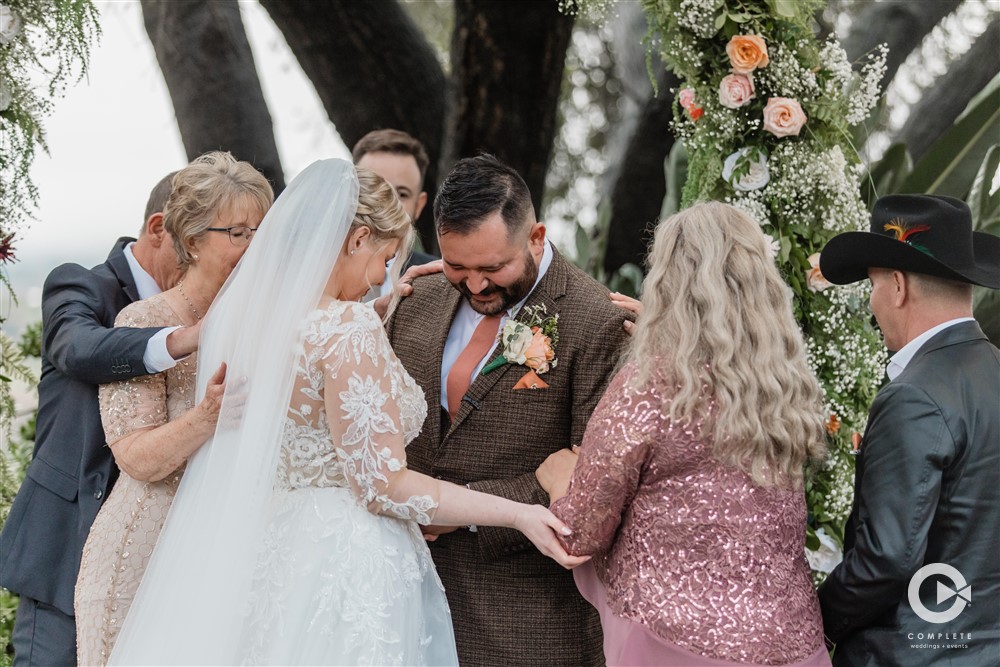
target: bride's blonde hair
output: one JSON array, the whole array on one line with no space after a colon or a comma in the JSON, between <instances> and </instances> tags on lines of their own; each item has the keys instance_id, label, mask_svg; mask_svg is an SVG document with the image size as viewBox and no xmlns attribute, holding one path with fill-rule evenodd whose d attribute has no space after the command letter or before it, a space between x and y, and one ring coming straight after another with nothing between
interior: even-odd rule
<instances>
[{"instance_id":1,"label":"bride's blonde hair","mask_svg":"<svg viewBox=\"0 0 1000 667\"><path fill-rule=\"evenodd\" d=\"M759 226L738 208L717 202L700 203L661 222L655 231L642 292L643 309L626 358L638 363L637 385L649 380L651 360L678 389L662 408L673 420L684 421L704 418L712 436L714 456L723 463L743 469L760 485L800 485L807 460L820 460L824 456L822 391L806 359L802 337L791 310L791 292L779 275ZM708 405L714 398L716 409L709 414Z\"/></svg>"},{"instance_id":2,"label":"bride's blonde hair","mask_svg":"<svg viewBox=\"0 0 1000 667\"><path fill-rule=\"evenodd\" d=\"M415 237L414 225L391 184L375 172L361 167L355 167L359 185L359 198L357 210L348 234L360 227L368 228L371 233L371 241L377 246L399 239L400 245L386 280L395 285L409 257ZM384 318L386 322L398 304L399 296L394 293Z\"/></svg>"}]
</instances>

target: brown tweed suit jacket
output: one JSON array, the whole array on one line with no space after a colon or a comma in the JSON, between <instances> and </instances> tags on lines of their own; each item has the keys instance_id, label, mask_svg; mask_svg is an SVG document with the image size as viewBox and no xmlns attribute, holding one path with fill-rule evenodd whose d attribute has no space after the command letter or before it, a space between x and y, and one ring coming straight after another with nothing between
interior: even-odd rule
<instances>
[{"instance_id":1,"label":"brown tweed suit jacket","mask_svg":"<svg viewBox=\"0 0 1000 667\"><path fill-rule=\"evenodd\" d=\"M550 314L559 313L559 340L555 350L558 365L542 378L551 386L541 390L512 390L527 368L507 365L473 382L452 425L440 407L440 377L444 345L462 295L439 274L416 280L413 295L403 300L387 328L395 353L426 394L429 415L419 436L407 448L408 465L412 469L478 490L522 502L547 505L550 500L535 478L534 471L552 452L580 443L588 420L610 380L626 336L623 331L624 312L609 301L607 289L555 253L549 269L524 306L544 304ZM603 664L602 636L598 614L578 593L571 573L537 551L517 530L481 526L476 533L463 529L442 536L430 547L451 606L460 661L464 666L561 665L577 667ZM492 358L500 355L499 345Z\"/></svg>"}]
</instances>

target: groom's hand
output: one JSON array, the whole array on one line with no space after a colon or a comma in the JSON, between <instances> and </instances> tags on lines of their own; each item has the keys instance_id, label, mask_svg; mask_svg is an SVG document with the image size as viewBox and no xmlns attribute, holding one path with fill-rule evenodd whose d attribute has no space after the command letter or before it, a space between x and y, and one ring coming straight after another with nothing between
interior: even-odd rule
<instances>
[{"instance_id":1,"label":"groom's hand","mask_svg":"<svg viewBox=\"0 0 1000 667\"><path fill-rule=\"evenodd\" d=\"M458 529L458 526L444 526L422 525L421 528L425 541L432 542L436 540L441 535L452 532Z\"/></svg>"},{"instance_id":2,"label":"groom's hand","mask_svg":"<svg viewBox=\"0 0 1000 667\"><path fill-rule=\"evenodd\" d=\"M550 455L535 471L535 475L540 485L550 497L550 503L554 502L566 494L578 456L575 447L571 449L561 449Z\"/></svg>"}]
</instances>

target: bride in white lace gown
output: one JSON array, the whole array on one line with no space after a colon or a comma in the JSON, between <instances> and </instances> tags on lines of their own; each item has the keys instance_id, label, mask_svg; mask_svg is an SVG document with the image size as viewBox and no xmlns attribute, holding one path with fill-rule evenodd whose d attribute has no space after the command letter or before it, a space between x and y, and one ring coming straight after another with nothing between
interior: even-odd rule
<instances>
[{"instance_id":1,"label":"bride in white lace gown","mask_svg":"<svg viewBox=\"0 0 1000 667\"><path fill-rule=\"evenodd\" d=\"M569 567L583 561L565 554L553 532L565 527L546 509L479 493L408 470L404 447L419 433L428 409L422 392L395 357L380 320L370 306L356 302L372 285L384 281L388 259L408 251L413 227L387 182L339 160L315 162L290 184L263 221L257 237L206 316L198 366L207 369L227 360L230 378L246 378L239 389L226 391L215 437L192 458L110 661L114 664L265 664L438 665L457 664L450 614L444 592L418 525L501 525L520 529L545 553ZM199 393L208 380L199 369Z\"/></svg>"}]
</instances>

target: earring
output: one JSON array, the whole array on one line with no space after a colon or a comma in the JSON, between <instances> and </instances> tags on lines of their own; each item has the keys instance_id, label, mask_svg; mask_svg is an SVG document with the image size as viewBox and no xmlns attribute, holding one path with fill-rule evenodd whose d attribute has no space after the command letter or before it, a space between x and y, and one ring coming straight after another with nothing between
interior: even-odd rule
<instances>
[{"instance_id":1,"label":"earring","mask_svg":"<svg viewBox=\"0 0 1000 667\"><path fill-rule=\"evenodd\" d=\"M355 250L350 250L349 254L353 256L354 254L355 256Z\"/></svg>"},{"instance_id":2,"label":"earring","mask_svg":"<svg viewBox=\"0 0 1000 667\"><path fill-rule=\"evenodd\" d=\"M199 260L199 256L197 254L193 254L192 252L191 257L194 261L198 261Z\"/></svg>"}]
</instances>

